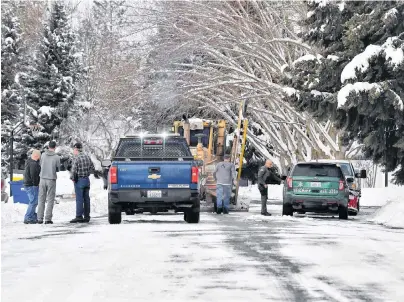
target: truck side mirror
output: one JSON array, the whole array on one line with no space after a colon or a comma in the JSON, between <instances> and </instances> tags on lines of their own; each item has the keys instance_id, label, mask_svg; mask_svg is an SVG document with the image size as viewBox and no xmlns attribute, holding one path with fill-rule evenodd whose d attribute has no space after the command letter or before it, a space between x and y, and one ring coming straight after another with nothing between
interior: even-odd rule
<instances>
[{"instance_id":1,"label":"truck side mirror","mask_svg":"<svg viewBox=\"0 0 404 302\"><path fill-rule=\"evenodd\" d=\"M112 164L111 160L105 159L107 160L103 160L101 163L102 168L103 167L107 167L111 166L111 162Z\"/></svg>"},{"instance_id":2,"label":"truck side mirror","mask_svg":"<svg viewBox=\"0 0 404 302\"><path fill-rule=\"evenodd\" d=\"M361 178L365 179L367 178L367 174L366 170L362 169L362 170L359 171L361 172L356 172L355 175L356 178Z\"/></svg>"}]
</instances>

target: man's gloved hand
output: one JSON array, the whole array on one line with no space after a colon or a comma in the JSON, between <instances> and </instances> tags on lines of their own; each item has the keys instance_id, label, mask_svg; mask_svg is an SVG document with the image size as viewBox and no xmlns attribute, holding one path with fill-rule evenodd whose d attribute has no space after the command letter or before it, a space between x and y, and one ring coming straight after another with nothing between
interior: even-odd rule
<instances>
[{"instance_id":1,"label":"man's gloved hand","mask_svg":"<svg viewBox=\"0 0 404 302\"><path fill-rule=\"evenodd\" d=\"M99 171L94 171L94 173L93 174L96 179L99 179L101 174L101 172Z\"/></svg>"}]
</instances>

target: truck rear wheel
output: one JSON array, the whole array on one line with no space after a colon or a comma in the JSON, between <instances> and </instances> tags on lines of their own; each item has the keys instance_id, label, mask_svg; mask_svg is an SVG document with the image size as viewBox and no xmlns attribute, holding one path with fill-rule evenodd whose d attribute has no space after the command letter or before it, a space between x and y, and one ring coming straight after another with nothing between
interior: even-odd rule
<instances>
[{"instance_id":1,"label":"truck rear wheel","mask_svg":"<svg viewBox=\"0 0 404 302\"><path fill-rule=\"evenodd\" d=\"M120 224L122 220L122 216L121 209L122 208L114 206L116 207L109 207L108 212L108 220L110 224Z\"/></svg>"},{"instance_id":2,"label":"truck rear wheel","mask_svg":"<svg viewBox=\"0 0 404 302\"><path fill-rule=\"evenodd\" d=\"M283 205L282 212L282 216L293 216L293 208L291 206Z\"/></svg>"},{"instance_id":3,"label":"truck rear wheel","mask_svg":"<svg viewBox=\"0 0 404 302\"><path fill-rule=\"evenodd\" d=\"M338 210L339 218L340 219L347 220L348 218L348 208L344 206L340 206Z\"/></svg>"},{"instance_id":4,"label":"truck rear wheel","mask_svg":"<svg viewBox=\"0 0 404 302\"><path fill-rule=\"evenodd\" d=\"M188 223L199 223L200 217L200 212L193 212L189 211L184 213L184 221L186 221Z\"/></svg>"}]
</instances>

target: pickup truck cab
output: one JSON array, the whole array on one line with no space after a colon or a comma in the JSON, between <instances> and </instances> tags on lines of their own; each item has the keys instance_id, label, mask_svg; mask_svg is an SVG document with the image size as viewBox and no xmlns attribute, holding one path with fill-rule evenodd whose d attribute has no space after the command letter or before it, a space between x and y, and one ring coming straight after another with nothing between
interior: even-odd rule
<instances>
[{"instance_id":1,"label":"pickup truck cab","mask_svg":"<svg viewBox=\"0 0 404 302\"><path fill-rule=\"evenodd\" d=\"M108 215L110 224L120 224L122 219L122 211L128 215L147 212L154 213L171 210L184 213L184 220L189 223L198 223L200 218L199 179L199 170L198 163L191 154L185 138L177 136L149 135L139 136L121 138L112 161L103 161L103 166L109 168L108 185Z\"/></svg>"}]
</instances>

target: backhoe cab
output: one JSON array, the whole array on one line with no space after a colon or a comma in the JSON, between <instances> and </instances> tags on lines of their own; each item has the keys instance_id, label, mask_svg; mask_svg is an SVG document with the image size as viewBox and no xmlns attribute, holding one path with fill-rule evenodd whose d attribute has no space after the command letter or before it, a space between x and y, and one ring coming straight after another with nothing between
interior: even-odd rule
<instances>
[{"instance_id":1,"label":"backhoe cab","mask_svg":"<svg viewBox=\"0 0 404 302\"><path fill-rule=\"evenodd\" d=\"M226 139L227 133L225 120L205 120L197 118L192 118L174 122L172 132L177 133L185 138L195 159L200 161L200 171L201 187L200 191L201 197L201 211L216 211L216 182L213 176L215 170L216 164L222 161L226 148L231 147L231 160L236 166L238 173L236 186L234 186L230 205L232 211L248 211L249 203L241 200L237 197L242 165L243 160L247 129L248 124L246 119L239 121L237 130L234 133L233 145L228 147L225 142L231 140ZM240 134L240 129L242 122L245 129L243 137Z\"/></svg>"}]
</instances>

